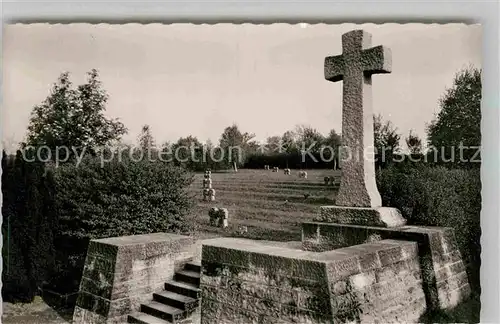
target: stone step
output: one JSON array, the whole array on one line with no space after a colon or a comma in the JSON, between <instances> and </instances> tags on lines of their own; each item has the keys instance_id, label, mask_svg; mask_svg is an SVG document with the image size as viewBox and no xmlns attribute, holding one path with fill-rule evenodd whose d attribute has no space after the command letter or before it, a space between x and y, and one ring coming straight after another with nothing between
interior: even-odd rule
<instances>
[{"instance_id":1,"label":"stone step","mask_svg":"<svg viewBox=\"0 0 500 324\"><path fill-rule=\"evenodd\" d=\"M199 272L197 273L201 272L201 262L197 261L190 261L185 264L184 269L190 271Z\"/></svg>"},{"instance_id":2,"label":"stone step","mask_svg":"<svg viewBox=\"0 0 500 324\"><path fill-rule=\"evenodd\" d=\"M198 285L176 281L173 280L165 283L165 288L167 291L171 291L179 294L191 297L196 299L200 298L201 292Z\"/></svg>"},{"instance_id":3,"label":"stone step","mask_svg":"<svg viewBox=\"0 0 500 324\"><path fill-rule=\"evenodd\" d=\"M169 321L176 324L179 320L186 318L186 313L181 309L174 307L155 301L152 301L147 304L141 304L141 312L157 317L166 321Z\"/></svg>"},{"instance_id":4,"label":"stone step","mask_svg":"<svg viewBox=\"0 0 500 324\"><path fill-rule=\"evenodd\" d=\"M200 305L197 299L180 294L170 291L164 291L162 292L153 294L153 300L171 306L181 309L188 312L193 310Z\"/></svg>"},{"instance_id":5,"label":"stone step","mask_svg":"<svg viewBox=\"0 0 500 324\"><path fill-rule=\"evenodd\" d=\"M128 323L135 324L172 324L172 322L163 320L159 318L142 312L137 312L139 313L135 313L128 316Z\"/></svg>"},{"instance_id":6,"label":"stone step","mask_svg":"<svg viewBox=\"0 0 500 324\"><path fill-rule=\"evenodd\" d=\"M200 272L193 271L187 270L182 270L177 272L176 271L174 278L176 281L180 281L193 284L199 287L200 283Z\"/></svg>"}]
</instances>

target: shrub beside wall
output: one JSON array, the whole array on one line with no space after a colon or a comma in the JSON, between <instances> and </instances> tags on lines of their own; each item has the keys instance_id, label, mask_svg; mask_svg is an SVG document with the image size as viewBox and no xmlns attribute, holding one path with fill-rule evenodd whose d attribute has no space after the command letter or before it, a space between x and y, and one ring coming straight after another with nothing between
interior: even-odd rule
<instances>
[{"instance_id":1,"label":"shrub beside wall","mask_svg":"<svg viewBox=\"0 0 500 324\"><path fill-rule=\"evenodd\" d=\"M454 228L457 241L459 245L464 261L467 265L472 288L478 292L480 288L479 282L480 254L480 237L481 185L479 169L449 169L442 167L429 167L422 164L410 166L402 164L393 166L377 173L377 181L384 205L399 208L410 224L430 226L445 226Z\"/></svg>"},{"instance_id":2,"label":"shrub beside wall","mask_svg":"<svg viewBox=\"0 0 500 324\"><path fill-rule=\"evenodd\" d=\"M40 162L26 162L19 151L16 156L7 156L3 151L2 164L2 212L3 222L2 226L3 242L2 257L3 265L2 278L3 282L2 295L4 301L19 301L30 302L37 293L37 288L50 278L54 267L55 253L53 240L57 223L57 219L54 212L53 185L52 174L46 172L44 164Z\"/></svg>"},{"instance_id":3,"label":"shrub beside wall","mask_svg":"<svg viewBox=\"0 0 500 324\"><path fill-rule=\"evenodd\" d=\"M184 218L192 206L192 200L189 195L187 189L193 178L186 170L160 161L150 161L146 159L136 162L125 157L121 162L117 159L102 165L99 158L87 157L80 165L68 164L59 167L56 173L56 200L60 223L60 231L56 242L58 267L58 275L53 277L52 286L59 291L71 292L78 289L89 239L162 232L186 233L191 229Z\"/></svg>"}]
</instances>

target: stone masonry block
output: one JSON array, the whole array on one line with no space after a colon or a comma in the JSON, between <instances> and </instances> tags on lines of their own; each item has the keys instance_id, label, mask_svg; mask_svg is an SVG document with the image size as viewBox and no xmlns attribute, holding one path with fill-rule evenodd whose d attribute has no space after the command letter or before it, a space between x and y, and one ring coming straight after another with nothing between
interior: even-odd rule
<instances>
[{"instance_id":1,"label":"stone masonry block","mask_svg":"<svg viewBox=\"0 0 500 324\"><path fill-rule=\"evenodd\" d=\"M379 251L378 253L382 266L392 264L396 262L402 261L404 258L404 256L402 252L401 246L397 246L389 249Z\"/></svg>"},{"instance_id":2,"label":"stone masonry block","mask_svg":"<svg viewBox=\"0 0 500 324\"><path fill-rule=\"evenodd\" d=\"M98 315L102 316L107 317L109 312L109 305L110 301L108 299L100 298L100 296L95 295L85 292L80 292L78 297L77 302L78 307L89 310Z\"/></svg>"},{"instance_id":3,"label":"stone masonry block","mask_svg":"<svg viewBox=\"0 0 500 324\"><path fill-rule=\"evenodd\" d=\"M92 258L88 258L83 270L83 276L96 282L101 282L105 285L107 283L111 284L113 280L114 274L111 270L110 272L107 267L105 268L101 266L104 263L96 262Z\"/></svg>"},{"instance_id":4,"label":"stone masonry block","mask_svg":"<svg viewBox=\"0 0 500 324\"><path fill-rule=\"evenodd\" d=\"M328 292L326 289L319 289L316 291L298 291L298 301L297 306L298 308L308 310L315 313L327 313L327 310L331 308L330 300Z\"/></svg>"},{"instance_id":5,"label":"stone masonry block","mask_svg":"<svg viewBox=\"0 0 500 324\"><path fill-rule=\"evenodd\" d=\"M303 223L302 226L302 240L303 242L307 240L316 241L320 240L319 239L319 227L314 224Z\"/></svg>"},{"instance_id":6,"label":"stone masonry block","mask_svg":"<svg viewBox=\"0 0 500 324\"><path fill-rule=\"evenodd\" d=\"M453 263L461 261L461 255L459 250L457 248L456 250L449 252L444 255L446 262L451 263Z\"/></svg>"},{"instance_id":7,"label":"stone masonry block","mask_svg":"<svg viewBox=\"0 0 500 324\"><path fill-rule=\"evenodd\" d=\"M222 248L214 248L208 245L203 245L202 252L202 258L203 262L214 262L239 266L248 267L250 262L250 255L241 251Z\"/></svg>"},{"instance_id":8,"label":"stone masonry block","mask_svg":"<svg viewBox=\"0 0 500 324\"><path fill-rule=\"evenodd\" d=\"M220 311L221 307L219 307L219 303L213 300L211 300L205 297L201 299L201 324L217 323L218 313L220 313Z\"/></svg>"},{"instance_id":9,"label":"stone masonry block","mask_svg":"<svg viewBox=\"0 0 500 324\"><path fill-rule=\"evenodd\" d=\"M98 257L102 258L106 260L112 259L117 256L116 255L118 251L118 247L114 245L110 244L108 244L105 242L98 242L95 240L91 240L89 244L87 251L87 255L95 256Z\"/></svg>"},{"instance_id":10,"label":"stone masonry block","mask_svg":"<svg viewBox=\"0 0 500 324\"><path fill-rule=\"evenodd\" d=\"M376 282L376 278L374 270L370 272L363 272L359 274L351 276L349 279L350 284L353 288L357 290L361 290L372 285Z\"/></svg>"},{"instance_id":11,"label":"stone masonry block","mask_svg":"<svg viewBox=\"0 0 500 324\"><path fill-rule=\"evenodd\" d=\"M83 272L84 276L85 274L89 274L95 271L99 272L114 273L115 269L115 263L112 262L108 259L95 255L88 255L86 259L86 262L84 266Z\"/></svg>"},{"instance_id":12,"label":"stone masonry block","mask_svg":"<svg viewBox=\"0 0 500 324\"><path fill-rule=\"evenodd\" d=\"M290 269L294 268L294 263L295 263L293 259L277 256L270 257L270 256L264 253L253 253L251 252L249 253L251 268L264 269L270 272L275 272L281 269Z\"/></svg>"},{"instance_id":13,"label":"stone masonry block","mask_svg":"<svg viewBox=\"0 0 500 324\"><path fill-rule=\"evenodd\" d=\"M98 319L104 323L114 323L124 319L126 315L139 310L140 302L152 297L150 293L162 289L164 282L172 278L176 263L188 261L194 257L190 250L195 241L192 237L163 233L156 233L152 234L118 237L90 241L77 303L73 317L73 324L87 323Z\"/></svg>"},{"instance_id":14,"label":"stone masonry block","mask_svg":"<svg viewBox=\"0 0 500 324\"><path fill-rule=\"evenodd\" d=\"M385 240L327 252L315 253L273 247L246 240L225 238L205 241L203 247L203 257L207 256L211 261L202 260L202 322L249 321L261 321L266 320L272 323L283 323L291 321L308 321L312 323L322 323L336 321L347 322L349 318L353 320L362 316L378 321L382 312L391 307L409 305L412 301L411 296L424 296L421 280L413 275L408 264L418 258L417 242ZM232 259L234 255L249 261L245 268L240 261L238 266L222 263ZM384 284L376 282L384 272ZM213 309L205 309L204 301L208 302ZM217 255L221 255L221 260L215 260ZM227 309L231 309L231 314L227 314ZM406 312L404 306L400 312ZM381 254L384 264L380 259Z\"/></svg>"},{"instance_id":15,"label":"stone masonry block","mask_svg":"<svg viewBox=\"0 0 500 324\"><path fill-rule=\"evenodd\" d=\"M297 278L301 278L315 280L326 280L324 269L324 264L313 261L305 260L293 260L292 267L290 268L282 268L287 270L285 271L291 271L290 276Z\"/></svg>"},{"instance_id":16,"label":"stone masonry block","mask_svg":"<svg viewBox=\"0 0 500 324\"><path fill-rule=\"evenodd\" d=\"M320 217L315 221L322 222L327 222L345 224L390 227L397 227L405 225L406 221L402 216L400 211L394 208L386 207L371 208L365 207L355 207L333 206L322 206L320 209Z\"/></svg>"},{"instance_id":17,"label":"stone masonry block","mask_svg":"<svg viewBox=\"0 0 500 324\"><path fill-rule=\"evenodd\" d=\"M101 315L98 314L90 310L85 309L78 306L76 306L74 310L74 317L78 318L82 320L82 323L95 324L104 324L107 322L107 318L105 316Z\"/></svg>"},{"instance_id":18,"label":"stone masonry block","mask_svg":"<svg viewBox=\"0 0 500 324\"><path fill-rule=\"evenodd\" d=\"M330 291L335 295L342 295L346 293L347 293L348 287L348 281L346 280L340 280L329 284L331 285L330 286Z\"/></svg>"},{"instance_id":19,"label":"stone masonry block","mask_svg":"<svg viewBox=\"0 0 500 324\"><path fill-rule=\"evenodd\" d=\"M328 272L334 277L340 279L357 274L361 271L358 260L357 256L352 256L354 257L350 257L340 260L336 260L329 262L328 267Z\"/></svg>"},{"instance_id":20,"label":"stone masonry block","mask_svg":"<svg viewBox=\"0 0 500 324\"><path fill-rule=\"evenodd\" d=\"M359 258L359 262L361 270L362 271L368 271L377 268L381 266L381 261L379 256L378 253L365 253L367 254L360 255Z\"/></svg>"},{"instance_id":21,"label":"stone masonry block","mask_svg":"<svg viewBox=\"0 0 500 324\"><path fill-rule=\"evenodd\" d=\"M110 299L112 294L112 290L113 286L111 284L103 285L99 282L92 279L86 277L82 277L80 286L80 290L84 292L89 293L93 295L101 296L106 299Z\"/></svg>"},{"instance_id":22,"label":"stone masonry block","mask_svg":"<svg viewBox=\"0 0 500 324\"><path fill-rule=\"evenodd\" d=\"M392 240L416 242L417 246L401 245L401 256L405 261L409 271L415 279L421 277L429 308L450 308L456 306L450 303L457 299L440 299L448 293L444 286L437 287L436 283L453 275L453 272L460 273L465 268L460 253L456 247L456 241L454 240L453 229L440 227L411 226L407 225L395 228L341 224L318 222L310 222L302 225L307 233L317 233L316 241L303 242L303 248L312 251L324 251L324 247L333 247L338 251L352 249L345 247L364 243L370 235L378 235L386 242ZM389 260L389 253L383 252L385 262ZM390 278L389 273L387 277L382 273L378 273L381 278ZM463 294L467 294L469 288L464 288ZM418 253L416 261L411 256ZM394 252L393 257L398 257L398 253ZM468 287L468 282L464 285Z\"/></svg>"},{"instance_id":23,"label":"stone masonry block","mask_svg":"<svg viewBox=\"0 0 500 324\"><path fill-rule=\"evenodd\" d=\"M458 261L458 262L451 263L446 266L449 268L451 274L453 275L464 272L466 269L463 263L463 262Z\"/></svg>"},{"instance_id":24,"label":"stone masonry block","mask_svg":"<svg viewBox=\"0 0 500 324\"><path fill-rule=\"evenodd\" d=\"M224 300L224 295L223 293L219 295L219 291L223 292L226 291L217 286L215 287L211 285L207 285L203 284L201 285L200 286L201 290L201 295L202 299L208 300L219 301L220 299Z\"/></svg>"},{"instance_id":25,"label":"stone masonry block","mask_svg":"<svg viewBox=\"0 0 500 324\"><path fill-rule=\"evenodd\" d=\"M241 281L241 290L246 294L253 297L260 299L269 299L277 301L277 300L281 300L282 289L275 287L271 287L263 283Z\"/></svg>"},{"instance_id":26,"label":"stone masonry block","mask_svg":"<svg viewBox=\"0 0 500 324\"><path fill-rule=\"evenodd\" d=\"M146 282L142 285L137 285L134 283L130 283L128 282L123 284L116 286L111 295L111 299L115 300L116 299L126 298L127 296L142 295L146 295L151 294L159 290L152 287L151 283Z\"/></svg>"}]
</instances>

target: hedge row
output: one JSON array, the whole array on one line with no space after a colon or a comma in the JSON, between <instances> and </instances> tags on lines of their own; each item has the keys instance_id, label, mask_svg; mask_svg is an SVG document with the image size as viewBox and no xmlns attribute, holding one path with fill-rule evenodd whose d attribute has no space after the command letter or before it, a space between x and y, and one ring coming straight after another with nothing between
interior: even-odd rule
<instances>
[{"instance_id":1,"label":"hedge row","mask_svg":"<svg viewBox=\"0 0 500 324\"><path fill-rule=\"evenodd\" d=\"M38 287L45 285L52 290L64 293L78 291L89 239L160 232L187 233L190 229L184 219L193 202L187 190L193 176L183 169L160 161L143 160L138 162L129 159L115 160L101 164L101 159L86 156L80 164L65 164L56 168L39 163L27 162L18 154L17 158L3 156L2 190L4 195L3 213L4 255L4 281L3 298L7 299L31 301Z\"/></svg>"},{"instance_id":2,"label":"hedge row","mask_svg":"<svg viewBox=\"0 0 500 324\"><path fill-rule=\"evenodd\" d=\"M3 265L2 277L3 283L2 294L4 301L30 301L37 294L37 288L50 278L55 261L54 238L54 230L57 226L57 218L55 214L54 189L54 181L50 173L46 173L43 163L26 162L18 152L17 156L7 156L3 151L2 162L2 194L3 198L2 209L3 225L2 223L3 245L2 257Z\"/></svg>"},{"instance_id":3,"label":"hedge row","mask_svg":"<svg viewBox=\"0 0 500 324\"><path fill-rule=\"evenodd\" d=\"M327 149L323 154L318 152L312 153L302 153L298 152L267 154L254 154L247 156L243 167L253 169L263 169L265 165L275 166L281 168L304 169L324 169L341 168L338 154L332 156ZM448 168L479 169L481 160L472 153L462 158L463 162L458 161L454 163L450 162L451 157L438 151L430 151L426 154L409 154L395 153L391 155L375 155L375 164L378 169L384 169L394 165L411 165L424 164L428 166L443 166ZM460 160L460 155L457 153L453 159Z\"/></svg>"},{"instance_id":4,"label":"hedge row","mask_svg":"<svg viewBox=\"0 0 500 324\"><path fill-rule=\"evenodd\" d=\"M470 274L471 284L477 292L480 288L479 281L480 255L481 251L480 242L481 231L480 224L481 198L480 169L449 169L442 167L430 167L420 164L409 167L405 165L395 165L377 173L377 181L384 205L399 208L410 224L430 226L444 226L454 228L459 247Z\"/></svg>"}]
</instances>

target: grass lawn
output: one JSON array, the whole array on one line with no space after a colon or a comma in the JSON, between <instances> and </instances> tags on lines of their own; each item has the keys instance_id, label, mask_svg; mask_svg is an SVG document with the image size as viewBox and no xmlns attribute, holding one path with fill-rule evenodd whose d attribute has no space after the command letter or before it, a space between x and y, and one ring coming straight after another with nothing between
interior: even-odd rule
<instances>
[{"instance_id":1,"label":"grass lawn","mask_svg":"<svg viewBox=\"0 0 500 324\"><path fill-rule=\"evenodd\" d=\"M196 207L189 217L199 234L204 237L211 236L237 236L255 239L282 241L301 241L301 222L312 220L319 211L319 206L327 204L333 204L338 187L324 184L324 176L340 177L340 172L332 170L309 170L307 179L299 178L296 170L290 175L284 175L283 171L275 172L268 170L240 170L236 172L212 173L212 186L216 192L216 198L214 202L203 202L202 195L203 173L196 174L194 182L190 188L190 192L196 201ZM221 208L227 208L229 212L229 226L225 229L209 226L208 210L213 206ZM242 235L238 234L239 226L247 226L248 232Z\"/></svg>"}]
</instances>

